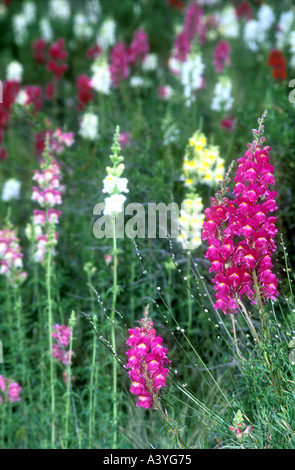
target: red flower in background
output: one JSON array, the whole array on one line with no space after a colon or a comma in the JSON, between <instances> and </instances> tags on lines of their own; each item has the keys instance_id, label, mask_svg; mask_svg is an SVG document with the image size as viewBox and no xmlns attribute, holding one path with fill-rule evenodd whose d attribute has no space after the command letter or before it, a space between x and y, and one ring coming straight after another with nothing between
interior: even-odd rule
<instances>
[{"instance_id":1,"label":"red flower in background","mask_svg":"<svg viewBox=\"0 0 295 470\"><path fill-rule=\"evenodd\" d=\"M181 11L186 8L186 6L184 2L180 0L167 0L167 4L171 6L176 9L180 10Z\"/></svg>"},{"instance_id":2,"label":"red flower in background","mask_svg":"<svg viewBox=\"0 0 295 470\"><path fill-rule=\"evenodd\" d=\"M93 89L91 84L91 80L87 75L83 74L78 77L77 78L76 82L76 86L78 89L78 109L79 111L83 110L88 103L93 99Z\"/></svg>"},{"instance_id":3,"label":"red flower in background","mask_svg":"<svg viewBox=\"0 0 295 470\"><path fill-rule=\"evenodd\" d=\"M287 75L286 59L283 55L281 50L277 49L273 49L275 50L271 50L268 59L268 64L272 69L272 77L277 80L282 80L286 79Z\"/></svg>"},{"instance_id":4,"label":"red flower in background","mask_svg":"<svg viewBox=\"0 0 295 470\"><path fill-rule=\"evenodd\" d=\"M249 1L245 0L246 1L242 1L241 4L236 7L236 13L239 19L244 18L247 20L248 20L252 19L253 15L252 14L252 9L251 5Z\"/></svg>"}]
</instances>

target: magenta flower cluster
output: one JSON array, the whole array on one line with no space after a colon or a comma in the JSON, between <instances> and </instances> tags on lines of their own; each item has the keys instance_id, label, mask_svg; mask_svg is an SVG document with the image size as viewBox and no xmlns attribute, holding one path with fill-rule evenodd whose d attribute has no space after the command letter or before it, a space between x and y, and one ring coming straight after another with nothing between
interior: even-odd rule
<instances>
[{"instance_id":1,"label":"magenta flower cluster","mask_svg":"<svg viewBox=\"0 0 295 470\"><path fill-rule=\"evenodd\" d=\"M144 61L149 51L149 47L148 36L143 30L139 30L134 33L132 42L129 47L123 42L117 43L112 49L110 55L110 70L112 81L114 87L118 87L121 81L128 79L130 74L130 66L134 66Z\"/></svg>"},{"instance_id":2,"label":"magenta flower cluster","mask_svg":"<svg viewBox=\"0 0 295 470\"><path fill-rule=\"evenodd\" d=\"M18 383L8 378L4 378L1 374L0 376L0 404L1 404L5 401L12 403L21 401L20 393L22 389Z\"/></svg>"},{"instance_id":3,"label":"magenta flower cluster","mask_svg":"<svg viewBox=\"0 0 295 470\"><path fill-rule=\"evenodd\" d=\"M175 58L182 62L186 61L187 57L191 51L192 45L197 35L199 35L199 40L202 45L205 41L206 33L206 26L203 20L204 18L204 13L202 8L196 3L191 3L188 7L185 15L183 27L180 33L176 37L174 44Z\"/></svg>"},{"instance_id":4,"label":"magenta flower cluster","mask_svg":"<svg viewBox=\"0 0 295 470\"><path fill-rule=\"evenodd\" d=\"M0 274L5 275L8 279L11 285L15 286L21 284L27 277L27 273L23 269L23 253L22 255L19 239L16 234L16 230L12 228L4 227L0 232Z\"/></svg>"},{"instance_id":5,"label":"magenta flower cluster","mask_svg":"<svg viewBox=\"0 0 295 470\"><path fill-rule=\"evenodd\" d=\"M205 220L203 224L202 240L208 240L208 247L205 256L212 263L209 272L216 272L213 280L216 299L215 308L220 309L226 314L236 312L239 300L245 295L253 303L257 303L257 296L260 295L263 302L269 299L275 300L278 295L277 286L278 280L272 270L272 255L276 248L274 238L277 232L275 225L277 217L270 215L278 208L275 200L277 193L269 188L276 183L273 176L273 167L269 160L270 146L261 147L260 143L264 141L263 136L258 144L255 140L249 146L243 157L238 159L238 166L235 178L235 186L233 192L235 196L234 201L226 197L219 198L217 193L216 197L211 198L211 207L205 210ZM254 135L258 135L258 131L253 130Z\"/></svg>"},{"instance_id":6,"label":"magenta flower cluster","mask_svg":"<svg viewBox=\"0 0 295 470\"><path fill-rule=\"evenodd\" d=\"M214 50L214 62L213 62L215 69L217 73L222 73L224 69L225 66L230 66L231 64L231 57L230 59L231 49L230 44L225 40L220 40L217 44Z\"/></svg>"},{"instance_id":7,"label":"magenta flower cluster","mask_svg":"<svg viewBox=\"0 0 295 470\"><path fill-rule=\"evenodd\" d=\"M132 381L130 392L138 396L138 400L135 406L140 406L146 409L154 407L154 399L162 387L166 386L165 382L169 369L164 367L170 362L167 357L167 349L162 346L163 341L162 337L157 334L153 327L153 322L145 318L141 320L142 326L129 330L129 337L126 344L132 348L127 351L128 361L126 367L131 369L128 374Z\"/></svg>"},{"instance_id":8,"label":"magenta flower cluster","mask_svg":"<svg viewBox=\"0 0 295 470\"><path fill-rule=\"evenodd\" d=\"M69 326L56 324L53 327L52 337L56 340L52 347L52 356L64 365L72 364L71 359L74 354L73 350L71 353L67 350L69 343L71 335L71 330Z\"/></svg>"}]
</instances>

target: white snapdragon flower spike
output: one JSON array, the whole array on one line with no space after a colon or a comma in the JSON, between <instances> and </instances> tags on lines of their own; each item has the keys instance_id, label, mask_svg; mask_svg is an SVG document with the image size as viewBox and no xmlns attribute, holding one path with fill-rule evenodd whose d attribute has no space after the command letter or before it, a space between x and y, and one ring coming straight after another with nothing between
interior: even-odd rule
<instances>
[{"instance_id":1,"label":"white snapdragon flower spike","mask_svg":"<svg viewBox=\"0 0 295 470\"><path fill-rule=\"evenodd\" d=\"M145 72L154 71L157 69L158 65L158 55L154 53L149 53L151 54L148 54L142 63L142 68Z\"/></svg>"},{"instance_id":2,"label":"white snapdragon flower spike","mask_svg":"<svg viewBox=\"0 0 295 470\"><path fill-rule=\"evenodd\" d=\"M70 4L68 0L50 0L49 5L49 16L54 19L65 21L69 19L71 15L71 9Z\"/></svg>"},{"instance_id":3,"label":"white snapdragon flower spike","mask_svg":"<svg viewBox=\"0 0 295 470\"><path fill-rule=\"evenodd\" d=\"M103 23L101 27L97 36L97 43L101 45L101 47L105 50L114 45L116 41L116 25L115 21L111 18L107 18Z\"/></svg>"},{"instance_id":4,"label":"white snapdragon flower spike","mask_svg":"<svg viewBox=\"0 0 295 470\"><path fill-rule=\"evenodd\" d=\"M187 106L190 106L193 101L195 101L195 91L202 87L203 79L203 74L205 66L200 55L196 55L188 58L188 60L182 63L180 73L180 80L183 87L185 97Z\"/></svg>"},{"instance_id":5,"label":"white snapdragon flower spike","mask_svg":"<svg viewBox=\"0 0 295 470\"><path fill-rule=\"evenodd\" d=\"M53 39L53 32L52 27L49 21L46 17L45 17L41 19L39 23L39 27L42 38L44 38L46 41L51 42Z\"/></svg>"},{"instance_id":6,"label":"white snapdragon flower spike","mask_svg":"<svg viewBox=\"0 0 295 470\"><path fill-rule=\"evenodd\" d=\"M226 6L220 13L216 15L218 22L218 30L221 35L225 38L230 38L234 39L238 38L239 34L239 21L235 11L234 7L230 6Z\"/></svg>"},{"instance_id":7,"label":"white snapdragon flower spike","mask_svg":"<svg viewBox=\"0 0 295 470\"><path fill-rule=\"evenodd\" d=\"M23 15L27 24L31 24L35 22L36 18L36 6L34 2L32 1L28 1L23 4L22 12L23 10Z\"/></svg>"},{"instance_id":8,"label":"white snapdragon flower spike","mask_svg":"<svg viewBox=\"0 0 295 470\"><path fill-rule=\"evenodd\" d=\"M282 12L280 17L276 34L276 46L278 49L282 49L288 41L289 36L294 22L294 12L290 10L291 11Z\"/></svg>"},{"instance_id":9,"label":"white snapdragon flower spike","mask_svg":"<svg viewBox=\"0 0 295 470\"><path fill-rule=\"evenodd\" d=\"M211 105L211 109L215 111L229 111L232 107L234 100L231 95L232 89L232 83L230 79L224 77L218 81L215 86L213 99Z\"/></svg>"},{"instance_id":10,"label":"white snapdragon flower spike","mask_svg":"<svg viewBox=\"0 0 295 470\"><path fill-rule=\"evenodd\" d=\"M99 117L95 114L90 112L86 112L83 116L80 125L79 134L83 138L89 140L96 140L99 136L98 132L99 124Z\"/></svg>"},{"instance_id":11,"label":"white snapdragon flower spike","mask_svg":"<svg viewBox=\"0 0 295 470\"><path fill-rule=\"evenodd\" d=\"M22 81L23 71L23 67L21 63L17 61L11 61L7 67L6 72L6 79L20 82Z\"/></svg>"},{"instance_id":12,"label":"white snapdragon flower spike","mask_svg":"<svg viewBox=\"0 0 295 470\"><path fill-rule=\"evenodd\" d=\"M111 75L108 64L105 60L99 59L93 63L91 67L92 73L91 80L91 84L94 89L98 92L108 95L110 94L112 83Z\"/></svg>"},{"instance_id":13,"label":"white snapdragon flower spike","mask_svg":"<svg viewBox=\"0 0 295 470\"><path fill-rule=\"evenodd\" d=\"M268 31L272 26L275 20L275 15L272 8L268 5L264 4L259 8L257 15L257 18L259 23L259 27L264 31Z\"/></svg>"},{"instance_id":14,"label":"white snapdragon flower spike","mask_svg":"<svg viewBox=\"0 0 295 470\"><path fill-rule=\"evenodd\" d=\"M101 14L101 6L99 0L88 0L85 5L86 13L87 17L91 24L97 24L98 21Z\"/></svg>"},{"instance_id":15,"label":"white snapdragon flower spike","mask_svg":"<svg viewBox=\"0 0 295 470\"><path fill-rule=\"evenodd\" d=\"M247 47L254 52L257 52L262 43L265 41L265 31L261 28L259 23L258 21L253 19L246 22L243 34L244 42L245 42Z\"/></svg>"},{"instance_id":16,"label":"white snapdragon flower spike","mask_svg":"<svg viewBox=\"0 0 295 470\"><path fill-rule=\"evenodd\" d=\"M134 88L144 86L145 84L144 78L143 78L139 76L134 76L130 78L130 85Z\"/></svg>"},{"instance_id":17,"label":"white snapdragon flower spike","mask_svg":"<svg viewBox=\"0 0 295 470\"><path fill-rule=\"evenodd\" d=\"M104 215L113 216L123 211L124 203L126 200L126 196L121 193L128 193L129 191L127 187L128 182L127 178L121 177L125 167L123 163L124 157L119 156L120 146L119 142L120 136L119 127L117 126L113 144L111 148L114 153L109 157L113 164L113 167L107 167L107 172L108 174L103 181L103 188L102 192L107 194L110 196L105 198L105 202Z\"/></svg>"},{"instance_id":18,"label":"white snapdragon flower spike","mask_svg":"<svg viewBox=\"0 0 295 470\"><path fill-rule=\"evenodd\" d=\"M88 19L83 13L79 12L75 15L74 19L74 23L73 28L75 37L79 39L88 39L92 36L93 32L93 30Z\"/></svg>"},{"instance_id":19,"label":"white snapdragon flower spike","mask_svg":"<svg viewBox=\"0 0 295 470\"><path fill-rule=\"evenodd\" d=\"M19 199L20 195L21 182L15 179L8 179L4 184L2 194L2 200L6 202L10 201L14 199Z\"/></svg>"},{"instance_id":20,"label":"white snapdragon flower spike","mask_svg":"<svg viewBox=\"0 0 295 470\"><path fill-rule=\"evenodd\" d=\"M22 45L23 45L26 40L28 36L27 24L26 20L23 15L23 14L20 13L13 16L12 21L13 30L14 34L14 39L17 45L21 46Z\"/></svg>"}]
</instances>

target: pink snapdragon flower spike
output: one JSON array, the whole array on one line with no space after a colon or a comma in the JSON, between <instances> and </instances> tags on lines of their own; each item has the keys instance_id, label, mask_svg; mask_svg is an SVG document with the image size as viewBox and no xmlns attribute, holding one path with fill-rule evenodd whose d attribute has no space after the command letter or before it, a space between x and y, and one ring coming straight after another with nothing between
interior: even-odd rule
<instances>
[{"instance_id":1,"label":"pink snapdragon flower spike","mask_svg":"<svg viewBox=\"0 0 295 470\"><path fill-rule=\"evenodd\" d=\"M12 226L10 222L8 221L6 226L0 231L0 274L4 275L8 280L10 284L14 287L22 284L27 277L27 273L23 269L23 255L21 250L20 241L17 235L16 229Z\"/></svg>"},{"instance_id":2,"label":"pink snapdragon flower spike","mask_svg":"<svg viewBox=\"0 0 295 470\"><path fill-rule=\"evenodd\" d=\"M213 62L215 69L217 73L222 73L224 69L225 66L230 66L231 64L231 57L230 59L231 49L230 44L225 40L220 40L217 44L214 51L214 62Z\"/></svg>"},{"instance_id":3,"label":"pink snapdragon flower spike","mask_svg":"<svg viewBox=\"0 0 295 470\"><path fill-rule=\"evenodd\" d=\"M56 358L60 362L64 365L72 364L72 357L74 354L73 350L71 353L66 349L68 348L71 334L71 329L69 326L56 324L53 327L52 337L56 340L52 347L52 356Z\"/></svg>"},{"instance_id":4,"label":"pink snapdragon flower spike","mask_svg":"<svg viewBox=\"0 0 295 470\"><path fill-rule=\"evenodd\" d=\"M208 240L208 246L205 256L211 263L209 271L215 273L213 280L216 299L214 307L221 310L226 314L236 312L240 301L244 295L254 304L261 298L263 304L269 299L275 300L278 295L277 286L278 280L272 270L272 256L276 249L274 238L277 232L275 225L277 218L271 214L277 209L275 198L278 194L270 188L275 182L273 175L273 167L270 163L270 146L262 146L265 139L262 135L264 128L263 123L266 113L258 120L259 130L252 130L254 137L243 157L238 159L238 166L234 180L235 184L233 191L234 200L224 196L229 189L224 186L228 183L225 179L223 187L211 200L211 207L205 210L205 220L203 224L202 240Z\"/></svg>"},{"instance_id":5,"label":"pink snapdragon flower spike","mask_svg":"<svg viewBox=\"0 0 295 470\"><path fill-rule=\"evenodd\" d=\"M132 381L130 392L138 396L138 400L135 406L140 406L146 409L154 407L160 389L166 386L166 379L169 369L165 366L171 362L167 357L167 349L163 345L163 338L157 334L153 326L153 322L148 318L146 313L144 318L141 321L141 327L137 327L133 329L129 329L129 337L126 343L130 348L126 353L128 357L126 368L131 370L127 373Z\"/></svg>"}]
</instances>

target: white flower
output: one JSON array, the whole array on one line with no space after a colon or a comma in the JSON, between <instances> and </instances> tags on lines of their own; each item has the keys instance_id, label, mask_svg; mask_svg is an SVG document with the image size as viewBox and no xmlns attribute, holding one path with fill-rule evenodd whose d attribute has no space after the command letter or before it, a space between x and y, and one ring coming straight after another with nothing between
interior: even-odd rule
<instances>
[{"instance_id":1,"label":"white flower","mask_svg":"<svg viewBox=\"0 0 295 470\"><path fill-rule=\"evenodd\" d=\"M103 23L100 29L99 33L97 37L97 43L100 44L103 49L106 49L111 46L115 44L116 40L115 31L116 33L116 25L115 21L111 18L107 18Z\"/></svg>"},{"instance_id":2,"label":"white flower","mask_svg":"<svg viewBox=\"0 0 295 470\"><path fill-rule=\"evenodd\" d=\"M39 23L39 27L42 38L49 42L52 41L53 37L53 33L51 25L47 18L42 18Z\"/></svg>"},{"instance_id":3,"label":"white flower","mask_svg":"<svg viewBox=\"0 0 295 470\"><path fill-rule=\"evenodd\" d=\"M50 0L49 5L49 16L54 19L63 20L68 20L71 14L71 9L68 0Z\"/></svg>"},{"instance_id":4,"label":"white flower","mask_svg":"<svg viewBox=\"0 0 295 470\"><path fill-rule=\"evenodd\" d=\"M133 87L137 87L144 86L145 82L143 78L138 76L135 76L131 77L130 81L130 85Z\"/></svg>"},{"instance_id":5,"label":"white flower","mask_svg":"<svg viewBox=\"0 0 295 470\"><path fill-rule=\"evenodd\" d=\"M22 13L18 14L17 14L12 17L12 22L14 34L14 38L17 45L21 45L26 41L28 34L27 27L27 23L25 18Z\"/></svg>"},{"instance_id":6,"label":"white flower","mask_svg":"<svg viewBox=\"0 0 295 470\"><path fill-rule=\"evenodd\" d=\"M97 61L93 63L91 69L93 73L91 77L91 84L94 89L99 92L101 92L105 94L110 94L111 87L112 85L112 81L110 72L108 64L104 61L103 61L99 59Z\"/></svg>"},{"instance_id":7,"label":"white flower","mask_svg":"<svg viewBox=\"0 0 295 470\"><path fill-rule=\"evenodd\" d=\"M28 98L27 92L23 89L21 89L16 96L15 101L15 103L21 106L25 106L27 102Z\"/></svg>"},{"instance_id":8,"label":"white flower","mask_svg":"<svg viewBox=\"0 0 295 470\"><path fill-rule=\"evenodd\" d=\"M179 75L181 70L181 65L182 65L180 61L179 60L172 56L171 58L170 56L168 63L168 67L171 72L176 75Z\"/></svg>"},{"instance_id":9,"label":"white flower","mask_svg":"<svg viewBox=\"0 0 295 470\"><path fill-rule=\"evenodd\" d=\"M244 30L244 40L249 49L256 53L259 49L259 45L265 40L265 33L263 29L259 27L261 26L257 20L251 20L246 22Z\"/></svg>"},{"instance_id":10,"label":"white flower","mask_svg":"<svg viewBox=\"0 0 295 470\"><path fill-rule=\"evenodd\" d=\"M20 192L21 182L15 179L8 179L4 184L2 194L2 200L6 202L7 202L14 199L18 199L20 195Z\"/></svg>"},{"instance_id":11,"label":"white flower","mask_svg":"<svg viewBox=\"0 0 295 470\"><path fill-rule=\"evenodd\" d=\"M74 35L78 38L84 38L88 39L92 36L93 32L92 28L89 23L88 18L82 13L80 12L75 15L74 20L74 28L73 26L74 31Z\"/></svg>"},{"instance_id":12,"label":"white flower","mask_svg":"<svg viewBox=\"0 0 295 470\"><path fill-rule=\"evenodd\" d=\"M126 197L124 195L120 194L113 194L113 195L105 199L105 204L104 215L111 215L117 213L121 213L123 209L124 202L126 201Z\"/></svg>"},{"instance_id":13,"label":"white flower","mask_svg":"<svg viewBox=\"0 0 295 470\"><path fill-rule=\"evenodd\" d=\"M101 4L100 6L99 0L88 0L85 5L86 13L88 20L93 24L97 24L99 17L101 13Z\"/></svg>"},{"instance_id":14,"label":"white flower","mask_svg":"<svg viewBox=\"0 0 295 470\"><path fill-rule=\"evenodd\" d=\"M232 6L228 6L222 10L222 12L216 15L218 20L218 29L221 35L226 38L237 38L239 35L239 23L235 10Z\"/></svg>"},{"instance_id":15,"label":"white flower","mask_svg":"<svg viewBox=\"0 0 295 470\"><path fill-rule=\"evenodd\" d=\"M154 53L149 53L151 54L148 54L142 63L142 69L147 72L150 71L154 71L157 69L158 65L158 55Z\"/></svg>"},{"instance_id":16,"label":"white flower","mask_svg":"<svg viewBox=\"0 0 295 470\"><path fill-rule=\"evenodd\" d=\"M257 18L259 23L259 27L264 31L266 31L270 29L275 20L275 16L272 8L268 5L265 4L260 7L258 11Z\"/></svg>"},{"instance_id":17,"label":"white flower","mask_svg":"<svg viewBox=\"0 0 295 470\"><path fill-rule=\"evenodd\" d=\"M14 80L20 82L21 82L23 73L23 68L22 64L17 61L11 61L7 67L6 74L6 79L9 80Z\"/></svg>"},{"instance_id":18,"label":"white flower","mask_svg":"<svg viewBox=\"0 0 295 470\"><path fill-rule=\"evenodd\" d=\"M294 20L294 12L292 11L282 12L278 25L278 31L276 32L277 48L281 49L284 47L285 43L287 40L291 30Z\"/></svg>"},{"instance_id":19,"label":"white flower","mask_svg":"<svg viewBox=\"0 0 295 470\"><path fill-rule=\"evenodd\" d=\"M186 99L186 104L189 106L195 99L194 93L197 89L201 88L203 80L203 72L205 67L200 55L196 55L196 56L188 58L188 60L182 63L180 73L180 79L184 89L184 95Z\"/></svg>"},{"instance_id":20,"label":"white flower","mask_svg":"<svg viewBox=\"0 0 295 470\"><path fill-rule=\"evenodd\" d=\"M95 114L90 112L86 112L83 116L80 124L80 128L79 133L83 138L91 140L95 140L100 136L98 135L99 117Z\"/></svg>"},{"instance_id":21,"label":"white flower","mask_svg":"<svg viewBox=\"0 0 295 470\"><path fill-rule=\"evenodd\" d=\"M22 13L24 17L27 24L33 24L36 18L36 6L32 1L28 1L23 4Z\"/></svg>"},{"instance_id":22,"label":"white flower","mask_svg":"<svg viewBox=\"0 0 295 470\"><path fill-rule=\"evenodd\" d=\"M125 192L129 192L128 187L127 189L128 179L126 178L120 178L112 175L108 175L103 181L104 187L102 191L109 194L113 194L116 189L120 192L119 193Z\"/></svg>"},{"instance_id":23,"label":"white flower","mask_svg":"<svg viewBox=\"0 0 295 470\"><path fill-rule=\"evenodd\" d=\"M216 83L214 90L214 94L213 99L211 105L211 109L215 111L229 111L231 108L234 101L231 95L232 88L232 84L230 79L226 78L227 79L223 78Z\"/></svg>"}]
</instances>

